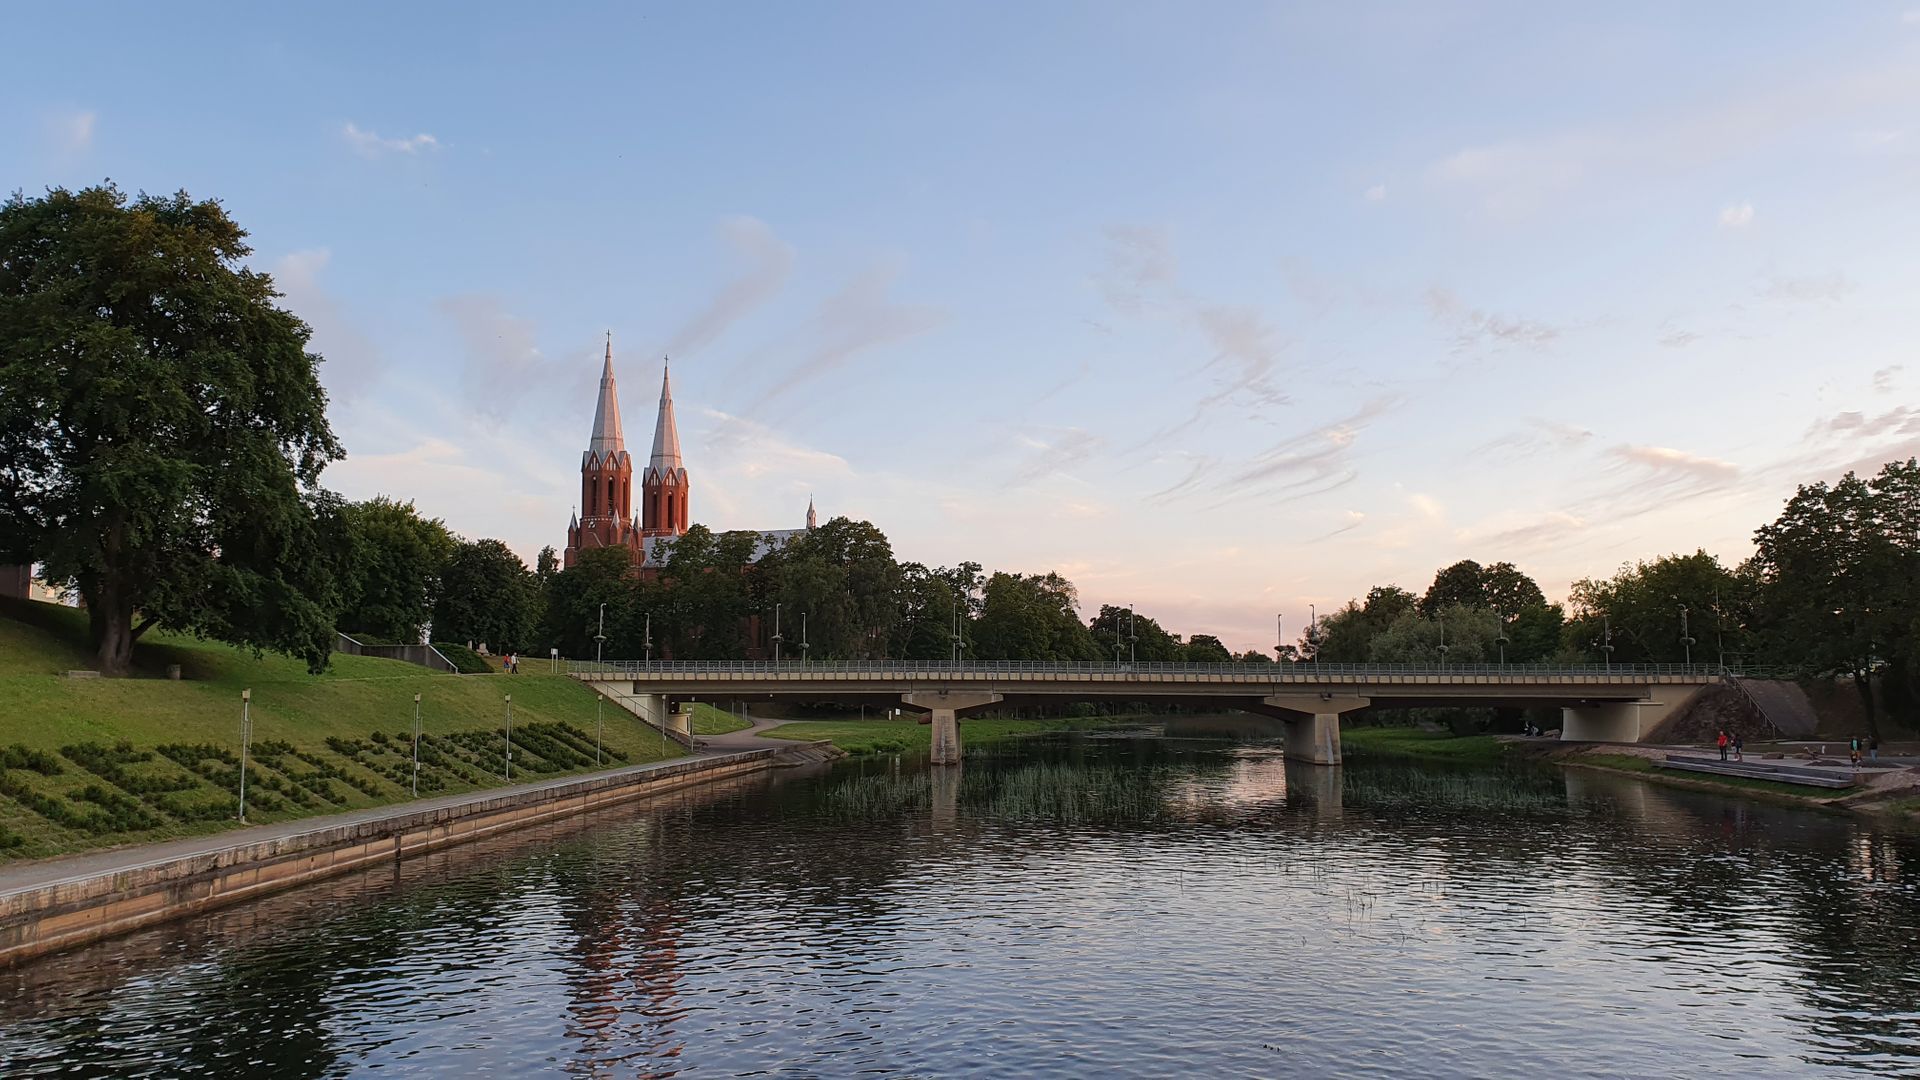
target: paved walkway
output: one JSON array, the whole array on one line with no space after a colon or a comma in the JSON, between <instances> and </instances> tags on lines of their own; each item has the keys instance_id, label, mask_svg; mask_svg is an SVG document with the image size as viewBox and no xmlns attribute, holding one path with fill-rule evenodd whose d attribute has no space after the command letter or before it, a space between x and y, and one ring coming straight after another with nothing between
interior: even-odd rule
<instances>
[{"instance_id":1,"label":"paved walkway","mask_svg":"<svg viewBox=\"0 0 1920 1080\"><path fill-rule=\"evenodd\" d=\"M594 778L636 775L684 764L695 758L683 757L600 772L576 773L556 778L453 795L424 798L324 816L306 817L278 823L246 827L192 838L52 857L0 868L0 895L219 851L344 826L489 800L505 795L557 788ZM795 747L792 741L755 739L751 746L710 746L698 756L705 758L729 756L748 749Z\"/></svg>"},{"instance_id":2,"label":"paved walkway","mask_svg":"<svg viewBox=\"0 0 1920 1080\"><path fill-rule=\"evenodd\" d=\"M720 735L695 735L700 754L721 753L733 753L762 749L791 750L800 745L801 741L782 738L764 738L762 732L794 722L786 719L757 719L751 727Z\"/></svg>"}]
</instances>

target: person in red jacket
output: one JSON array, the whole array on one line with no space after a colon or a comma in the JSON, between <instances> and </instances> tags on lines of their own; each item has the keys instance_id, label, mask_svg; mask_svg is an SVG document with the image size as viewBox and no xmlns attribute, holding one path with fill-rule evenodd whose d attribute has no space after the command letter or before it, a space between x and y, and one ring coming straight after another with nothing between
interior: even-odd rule
<instances>
[{"instance_id":1,"label":"person in red jacket","mask_svg":"<svg viewBox=\"0 0 1920 1080\"><path fill-rule=\"evenodd\" d=\"M1720 760L1724 761L1728 760L1729 736L1725 729L1720 729L1717 738L1717 744Z\"/></svg>"}]
</instances>

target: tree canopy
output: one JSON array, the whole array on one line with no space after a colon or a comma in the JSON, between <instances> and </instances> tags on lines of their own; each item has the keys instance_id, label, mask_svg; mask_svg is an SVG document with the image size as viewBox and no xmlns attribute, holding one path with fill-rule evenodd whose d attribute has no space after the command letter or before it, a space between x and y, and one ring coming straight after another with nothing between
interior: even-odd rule
<instances>
[{"instance_id":1,"label":"tree canopy","mask_svg":"<svg viewBox=\"0 0 1920 1080\"><path fill-rule=\"evenodd\" d=\"M338 501L318 488L319 472L343 453L328 424L308 326L280 306L270 277L245 267L246 235L217 202L177 195L128 197L109 184L75 191L57 188L35 199L17 193L0 206L0 556L41 565L48 583L76 590L87 606L100 668L109 675L128 673L135 640L155 625L248 646L293 653L320 669L330 650L348 544Z\"/></svg>"}]
</instances>

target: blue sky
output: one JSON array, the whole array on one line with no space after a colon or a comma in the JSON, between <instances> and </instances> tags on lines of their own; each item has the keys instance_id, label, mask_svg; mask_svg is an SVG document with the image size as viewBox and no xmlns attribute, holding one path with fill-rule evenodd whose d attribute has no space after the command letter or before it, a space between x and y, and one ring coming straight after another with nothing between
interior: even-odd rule
<instances>
[{"instance_id":1,"label":"blue sky","mask_svg":"<svg viewBox=\"0 0 1920 1080\"><path fill-rule=\"evenodd\" d=\"M1798 483L1920 451L1920 412L1909 405L1920 358L1920 7L1895 5L1319 5L553 5L538 14L487 5L180 6L162 17L107 12L83 34L52 8L12 14L15 49L0 74L0 175L25 191L113 179L124 187L219 197L253 235L255 258L313 327L348 457L326 479L349 496L406 496L465 535L502 537L527 557L562 540L590 422L603 332L612 330L630 442L649 441L661 356L669 351L697 518L719 528L797 526L806 504L875 521L905 559L1069 574L1088 605L1136 602L1176 629L1267 648L1276 611L1291 625L1384 581L1418 589L1453 559L1514 560L1553 594L1629 560L1703 546L1733 561Z\"/></svg>"}]
</instances>

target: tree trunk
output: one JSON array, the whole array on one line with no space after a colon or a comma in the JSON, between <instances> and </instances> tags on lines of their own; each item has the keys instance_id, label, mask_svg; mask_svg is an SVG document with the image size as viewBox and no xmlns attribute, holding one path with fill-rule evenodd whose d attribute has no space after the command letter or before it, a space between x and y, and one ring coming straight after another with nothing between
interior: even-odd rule
<instances>
[{"instance_id":1,"label":"tree trunk","mask_svg":"<svg viewBox=\"0 0 1920 1080\"><path fill-rule=\"evenodd\" d=\"M1862 701L1869 739L1878 742L1879 736L1875 704L1875 696L1872 685L1870 671L1856 671L1852 675Z\"/></svg>"},{"instance_id":2,"label":"tree trunk","mask_svg":"<svg viewBox=\"0 0 1920 1080\"><path fill-rule=\"evenodd\" d=\"M100 672L107 677L124 677L132 672L132 652L136 635L133 626L133 607L124 590L102 580L90 592L83 589L83 596L88 604L91 628Z\"/></svg>"}]
</instances>

